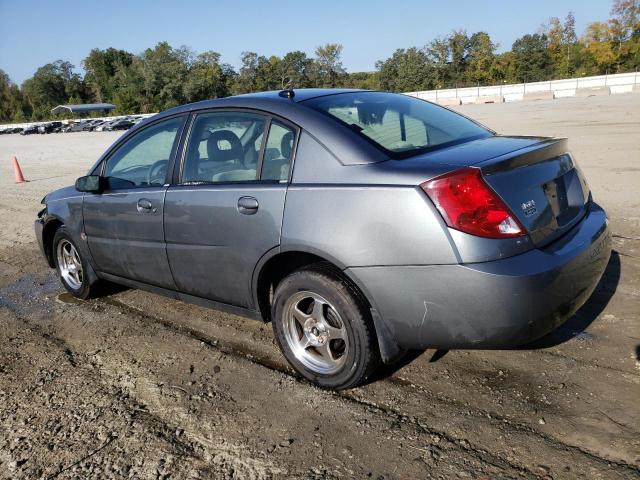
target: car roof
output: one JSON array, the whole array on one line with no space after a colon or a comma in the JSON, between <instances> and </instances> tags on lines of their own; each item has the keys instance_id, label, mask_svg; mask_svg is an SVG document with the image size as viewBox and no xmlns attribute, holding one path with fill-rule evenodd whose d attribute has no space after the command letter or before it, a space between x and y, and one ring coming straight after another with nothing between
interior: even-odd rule
<instances>
[{"instance_id":1,"label":"car roof","mask_svg":"<svg viewBox=\"0 0 640 480\"><path fill-rule=\"evenodd\" d=\"M200 101L183 105L158 113L154 118L196 110L212 108L231 107L238 107L255 108L271 110L265 107L272 106L276 108L283 105L299 103L310 99L325 96L351 92L366 91L358 89L343 89L333 88L329 89L315 88L299 89L290 90L294 93L292 98L285 95L280 94L286 90L279 90L251 93L214 99Z\"/></svg>"},{"instance_id":2,"label":"car roof","mask_svg":"<svg viewBox=\"0 0 640 480\"><path fill-rule=\"evenodd\" d=\"M337 94L353 92L364 91L360 89L334 88L305 88L303 89L280 90L252 93L240 95L236 97L259 98L272 98L278 100L301 102L313 98ZM288 91L293 92L294 95L291 99L282 93Z\"/></svg>"},{"instance_id":3,"label":"car roof","mask_svg":"<svg viewBox=\"0 0 640 480\"><path fill-rule=\"evenodd\" d=\"M355 92L364 92L368 90L356 89L335 89L293 89L294 96L281 95L282 90L246 94L196 102L176 107L159 113L133 126L123 138L136 132L151 123L173 115L190 113L194 111L221 108L246 109L261 111L275 115L294 123L317 139L326 148L344 164L376 163L390 158L383 151L375 147L360 136L340 123L313 109L300 105L306 100L319 97Z\"/></svg>"}]
</instances>

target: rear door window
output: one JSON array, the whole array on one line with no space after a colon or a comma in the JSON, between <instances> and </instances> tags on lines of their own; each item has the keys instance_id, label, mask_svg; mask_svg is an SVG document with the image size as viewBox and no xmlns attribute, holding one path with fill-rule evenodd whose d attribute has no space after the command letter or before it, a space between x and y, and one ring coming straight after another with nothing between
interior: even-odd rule
<instances>
[{"instance_id":1,"label":"rear door window","mask_svg":"<svg viewBox=\"0 0 640 480\"><path fill-rule=\"evenodd\" d=\"M294 129L274 119L270 125L269 132L265 149L261 176L261 180L284 181L288 180L293 152L295 133Z\"/></svg>"},{"instance_id":2,"label":"rear door window","mask_svg":"<svg viewBox=\"0 0 640 480\"><path fill-rule=\"evenodd\" d=\"M181 183L211 183L256 181L258 164L261 149L264 130L268 119L263 115L246 112L223 111L219 112L202 113L196 116L192 126L182 173Z\"/></svg>"}]
</instances>

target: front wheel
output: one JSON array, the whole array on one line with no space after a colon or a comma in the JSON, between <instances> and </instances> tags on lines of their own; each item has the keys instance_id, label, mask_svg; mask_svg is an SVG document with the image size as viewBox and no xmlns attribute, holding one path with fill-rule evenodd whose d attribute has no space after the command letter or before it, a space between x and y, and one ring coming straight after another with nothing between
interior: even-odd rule
<instances>
[{"instance_id":1,"label":"front wheel","mask_svg":"<svg viewBox=\"0 0 640 480\"><path fill-rule=\"evenodd\" d=\"M276 288L272 310L272 319L274 334L283 353L295 370L310 381L323 388L342 389L355 387L364 381L379 365L379 356L374 329L366 306L352 286L328 269L322 268L313 268L295 272L284 279Z\"/></svg>"},{"instance_id":2,"label":"front wheel","mask_svg":"<svg viewBox=\"0 0 640 480\"><path fill-rule=\"evenodd\" d=\"M77 298L86 299L95 296L99 287L98 281L92 281L88 273L90 267L87 262L81 255L74 241L63 225L56 231L53 241L53 249L56 267L61 282L67 291Z\"/></svg>"}]
</instances>

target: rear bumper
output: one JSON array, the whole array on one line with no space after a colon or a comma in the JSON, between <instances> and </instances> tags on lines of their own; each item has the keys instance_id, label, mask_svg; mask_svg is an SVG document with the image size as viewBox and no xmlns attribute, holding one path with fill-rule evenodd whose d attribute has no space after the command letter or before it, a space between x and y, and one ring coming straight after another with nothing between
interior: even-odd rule
<instances>
[{"instance_id":1,"label":"rear bumper","mask_svg":"<svg viewBox=\"0 0 640 480\"><path fill-rule=\"evenodd\" d=\"M585 218L562 238L547 247L497 261L460 265L356 267L345 270L363 289L395 343L402 349L427 348L510 348L537 339L557 327L581 307L593 292L607 265L611 250L611 236L605 212L597 205L592 203Z\"/></svg>"}]
</instances>

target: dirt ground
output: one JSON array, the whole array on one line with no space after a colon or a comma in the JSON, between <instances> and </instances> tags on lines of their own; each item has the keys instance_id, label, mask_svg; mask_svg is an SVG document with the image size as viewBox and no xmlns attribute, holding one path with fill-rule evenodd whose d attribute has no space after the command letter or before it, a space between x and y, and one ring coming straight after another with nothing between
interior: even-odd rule
<instances>
[{"instance_id":1,"label":"dirt ground","mask_svg":"<svg viewBox=\"0 0 640 480\"><path fill-rule=\"evenodd\" d=\"M75 181L119 134L82 133L0 137L0 478L137 478L141 479L254 478L574 478L597 479L640 478L640 94L524 103L460 106L460 110L502 133L566 136L592 187L594 198L606 208L612 221L615 250L601 284L586 305L561 328L531 346L507 351L417 352L361 388L337 394L320 390L299 380L286 365L273 340L270 325L182 303L142 291L126 290L89 302L72 302L40 255L31 226L43 194ZM17 154L29 183L14 185L10 157Z\"/></svg>"}]
</instances>

